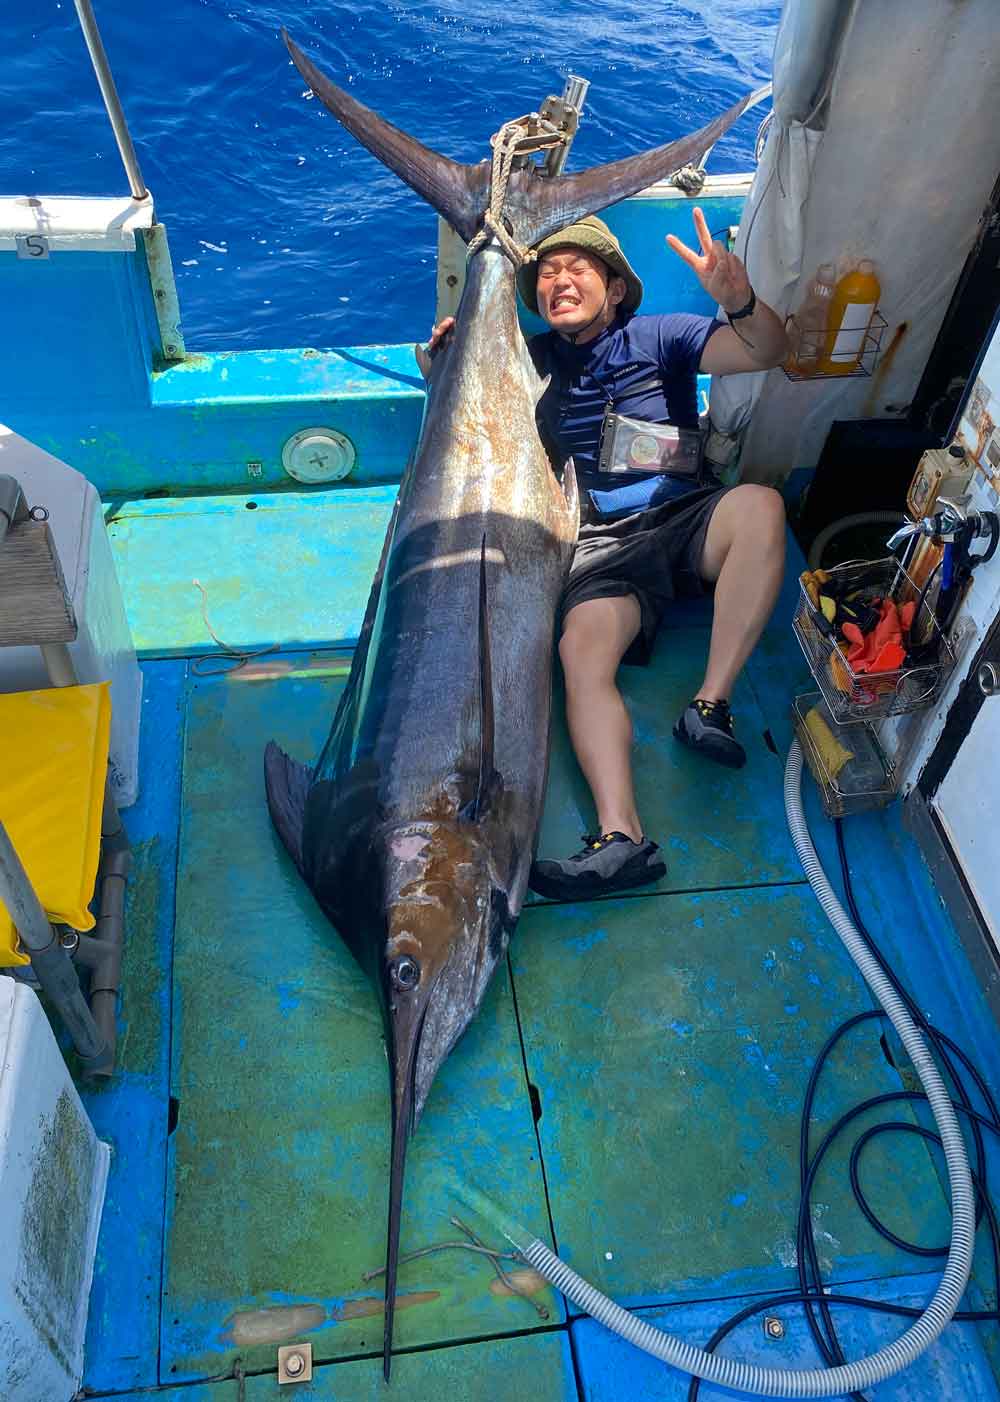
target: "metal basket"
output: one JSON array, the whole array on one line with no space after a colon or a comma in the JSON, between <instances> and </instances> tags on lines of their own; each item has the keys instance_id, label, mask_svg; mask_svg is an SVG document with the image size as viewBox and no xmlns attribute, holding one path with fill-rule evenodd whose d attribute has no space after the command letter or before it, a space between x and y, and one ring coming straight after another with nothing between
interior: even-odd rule
<instances>
[{"instance_id":1,"label":"metal basket","mask_svg":"<svg viewBox=\"0 0 1000 1402\"><path fill-rule=\"evenodd\" d=\"M808 693L794 698L792 709L794 730L801 745L806 762L819 788L824 812L831 818L842 817L887 806L896 796L896 774L893 764L887 758L872 727L865 723L842 726L836 723L820 693ZM815 708L835 741L851 756L836 773L831 772L830 756L825 757L807 723L807 717Z\"/></svg>"},{"instance_id":2,"label":"metal basket","mask_svg":"<svg viewBox=\"0 0 1000 1402\"><path fill-rule=\"evenodd\" d=\"M792 357L782 368L787 378L792 381L840 379L854 377L870 377L879 359L883 334L888 324L877 308L866 327L845 325L839 330L864 334L856 365L850 370L819 369L823 362L828 334L826 330L800 330L794 314L786 318L786 330L794 344L800 348L805 347L813 364L812 368L803 368Z\"/></svg>"},{"instance_id":3,"label":"metal basket","mask_svg":"<svg viewBox=\"0 0 1000 1402\"><path fill-rule=\"evenodd\" d=\"M871 673L855 672L848 661L846 653L834 635L824 632L804 585L800 582L800 598L792 625L814 678L835 721L842 723L875 720L928 708L938 698L956 662L952 648L918 589L894 557L875 562L850 561L827 572L839 582L871 590L899 604L918 599L919 606L910 635L929 640L933 661L888 672Z\"/></svg>"}]
</instances>

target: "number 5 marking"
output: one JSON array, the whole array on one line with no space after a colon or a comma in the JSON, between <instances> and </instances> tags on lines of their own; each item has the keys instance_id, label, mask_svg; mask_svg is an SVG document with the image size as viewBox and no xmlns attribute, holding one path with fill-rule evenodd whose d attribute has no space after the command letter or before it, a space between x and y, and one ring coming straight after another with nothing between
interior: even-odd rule
<instances>
[{"instance_id":1,"label":"number 5 marking","mask_svg":"<svg viewBox=\"0 0 1000 1402\"><path fill-rule=\"evenodd\" d=\"M50 248L48 239L42 235L37 234L24 236L16 236L17 258L32 259L48 259L50 255Z\"/></svg>"}]
</instances>

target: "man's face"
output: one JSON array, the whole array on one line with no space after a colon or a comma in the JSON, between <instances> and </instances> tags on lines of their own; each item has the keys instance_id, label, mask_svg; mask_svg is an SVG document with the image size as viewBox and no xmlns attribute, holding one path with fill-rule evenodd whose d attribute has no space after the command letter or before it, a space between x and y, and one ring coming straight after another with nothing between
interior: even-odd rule
<instances>
[{"instance_id":1,"label":"man's face","mask_svg":"<svg viewBox=\"0 0 1000 1402\"><path fill-rule=\"evenodd\" d=\"M624 280L618 276L609 277L609 269L601 259L579 248L568 247L543 254L538 263L537 298L540 315L556 331L569 334L586 327L593 321L595 335L612 319L616 308L626 293Z\"/></svg>"}]
</instances>

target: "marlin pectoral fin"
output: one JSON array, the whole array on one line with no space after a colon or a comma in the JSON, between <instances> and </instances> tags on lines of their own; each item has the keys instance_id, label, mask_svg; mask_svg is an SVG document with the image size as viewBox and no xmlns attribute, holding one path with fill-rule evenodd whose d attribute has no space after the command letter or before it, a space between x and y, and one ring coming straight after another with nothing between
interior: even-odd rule
<instances>
[{"instance_id":1,"label":"marlin pectoral fin","mask_svg":"<svg viewBox=\"0 0 1000 1402\"><path fill-rule=\"evenodd\" d=\"M302 52L283 28L282 36L298 71L327 108L357 140L420 195L468 242L476 231L488 198L489 166L461 164L439 154L383 119L331 82Z\"/></svg>"},{"instance_id":2,"label":"marlin pectoral fin","mask_svg":"<svg viewBox=\"0 0 1000 1402\"><path fill-rule=\"evenodd\" d=\"M573 523L573 531L572 538L575 545L579 531L580 505L578 484L573 459L569 458L566 463L563 470L562 483L564 498Z\"/></svg>"},{"instance_id":3,"label":"marlin pectoral fin","mask_svg":"<svg viewBox=\"0 0 1000 1402\"><path fill-rule=\"evenodd\" d=\"M264 758L266 796L272 822L289 854L299 871L303 872L302 838L306 803L311 780L311 772L307 767L292 759L274 742L270 741L266 746Z\"/></svg>"}]
</instances>

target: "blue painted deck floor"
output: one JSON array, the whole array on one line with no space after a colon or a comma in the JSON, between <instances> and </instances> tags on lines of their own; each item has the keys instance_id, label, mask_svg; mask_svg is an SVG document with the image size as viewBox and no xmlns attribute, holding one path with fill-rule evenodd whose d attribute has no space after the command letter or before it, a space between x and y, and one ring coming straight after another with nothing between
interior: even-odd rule
<instances>
[{"instance_id":1,"label":"blue painted deck floor","mask_svg":"<svg viewBox=\"0 0 1000 1402\"><path fill-rule=\"evenodd\" d=\"M187 1402L261 1402L266 1398L525 1398L616 1402L687 1398L688 1379L630 1350L514 1264L520 1295L510 1293L480 1258L456 1249L421 1255L401 1269L392 1391L382 1384L380 1281L363 1277L383 1260L389 1096L379 1020L371 992L297 878L270 829L262 799L261 750L272 736L304 761L315 757L344 683L370 565L361 548L392 496L373 488L340 539L353 563L332 601L314 597L298 631L289 629L275 590L287 527L301 551L330 549L292 528L308 519L291 496L248 514L243 498L203 502L181 530L176 502L118 512L114 545L146 661L141 800L127 818L137 860L130 895L120 1074L86 1101L114 1156L91 1307L86 1393ZM787 598L748 668L733 706L750 761L743 772L709 771L670 739L670 726L701 676L708 618L689 609L662 634L652 667L623 675L636 723L640 809L668 855L668 877L653 891L577 906L532 901L479 1016L440 1074L410 1152L401 1249L410 1253L460 1237L452 1215L490 1235L462 1203L470 1183L548 1240L593 1282L665 1327L699 1343L751 1299L794 1285L799 1118L806 1078L826 1036L872 1000L803 881L784 824L781 785L791 687L806 676L788 627ZM870 926L933 1020L973 1052L994 1091L1000 1084L1000 1038L896 810L847 823L858 900ZM828 1281L854 1294L918 1305L934 1291L937 1265L889 1245L864 1221L849 1192L846 1141L816 1184L812 1230ZM200 676L185 655L200 649L198 612L168 602L207 558L220 582L233 564L212 552L213 521L247 522L243 551L258 546L261 604L217 591L216 631L244 648L284 639L285 647L226 676ZM867 1196L901 1237L924 1244L946 1240L949 1220L937 1162L917 1135L874 1144L863 1167ZM910 1402L999 1397L995 1326L954 1324L920 1364L873 1395ZM815 1104L812 1142L850 1105L906 1084L908 1071L869 1021L837 1053ZM557 728L542 851L571 849L592 818L562 727ZM801 1311L784 1306L779 1340L748 1319L721 1348L777 1367L817 1365ZM903 1330L896 1317L846 1309L837 1317L849 1356L871 1351ZM279 1389L275 1369L279 1343L310 1339L317 1367L313 1383ZM832 836L810 791L806 803L826 869L836 870ZM149 542L164 571L158 583L137 579L129 560L149 557ZM983 1258L972 1294L992 1304L993 1283ZM736 1395L704 1387L703 1402Z\"/></svg>"}]
</instances>

